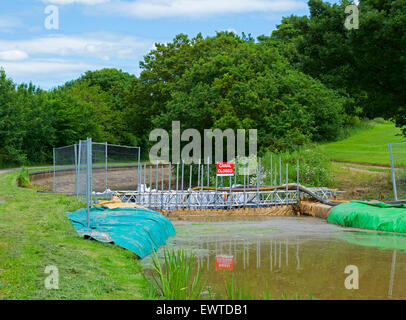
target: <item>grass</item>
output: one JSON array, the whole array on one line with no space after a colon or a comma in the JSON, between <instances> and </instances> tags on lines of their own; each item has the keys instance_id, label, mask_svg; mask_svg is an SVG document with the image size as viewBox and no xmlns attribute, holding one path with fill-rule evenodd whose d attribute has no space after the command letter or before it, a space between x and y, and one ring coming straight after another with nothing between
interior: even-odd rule
<instances>
[{"instance_id":1,"label":"grass","mask_svg":"<svg viewBox=\"0 0 406 320\"><path fill-rule=\"evenodd\" d=\"M322 150L328 154L332 160L350 162L390 166L389 165L389 161L388 144L404 140L404 137L401 136L401 130L391 123L377 123L371 122L371 125L355 131L351 136L340 141L325 144L321 145ZM406 157L406 150L398 151L404 153L400 156Z\"/></svg>"},{"instance_id":2,"label":"grass","mask_svg":"<svg viewBox=\"0 0 406 320\"><path fill-rule=\"evenodd\" d=\"M339 163L332 163L332 172L334 179L334 185L329 186L340 190L344 190L348 192L338 197L341 199L360 199L358 200L367 199L388 199L393 197L393 191L390 171L371 171L368 166L368 171L359 171L348 168ZM355 167L352 164L351 167Z\"/></svg>"},{"instance_id":3,"label":"grass","mask_svg":"<svg viewBox=\"0 0 406 320\"><path fill-rule=\"evenodd\" d=\"M148 297L151 287L143 275L140 264L135 255L131 252L109 244L86 240L80 238L63 212L76 210L83 205L74 198L64 195L38 193L33 189L18 188L16 181L20 174L19 172L8 172L0 174L0 299L140 299ZM43 272L48 265L56 266L59 271L59 290L46 290L44 282L47 275Z\"/></svg>"},{"instance_id":4,"label":"grass","mask_svg":"<svg viewBox=\"0 0 406 320\"><path fill-rule=\"evenodd\" d=\"M225 285L226 292L225 297L226 300L253 300L253 296L249 289L247 288L246 287L244 283L238 283L234 276L233 276L230 281L226 282ZM269 292L267 287L266 297L264 294L264 298L270 297Z\"/></svg>"},{"instance_id":5,"label":"grass","mask_svg":"<svg viewBox=\"0 0 406 320\"><path fill-rule=\"evenodd\" d=\"M155 272L153 278L159 295L165 299L170 300L197 300L203 298L203 293L204 285L201 277L202 273L199 266L194 274L192 274L196 261L194 254L188 254L183 250L164 250L164 268L156 253L153 259L153 268Z\"/></svg>"}]
</instances>

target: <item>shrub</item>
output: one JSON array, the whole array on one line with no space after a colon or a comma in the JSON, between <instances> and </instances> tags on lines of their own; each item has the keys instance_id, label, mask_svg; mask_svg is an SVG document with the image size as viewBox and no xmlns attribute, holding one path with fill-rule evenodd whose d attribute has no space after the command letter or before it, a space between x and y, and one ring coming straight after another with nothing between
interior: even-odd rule
<instances>
[{"instance_id":1,"label":"shrub","mask_svg":"<svg viewBox=\"0 0 406 320\"><path fill-rule=\"evenodd\" d=\"M282 159L282 183L285 183L286 179L286 163L288 163L288 171L289 182L292 183L297 181L297 160L299 160L299 183L311 187L328 187L334 184L331 168L331 162L327 155L321 151L317 145L308 145L298 149L295 151L278 154L274 154L273 157L274 161L278 161L278 171L279 169L279 155ZM270 157L271 153L269 150L263 157L262 171L265 183L271 184L270 175Z\"/></svg>"}]
</instances>

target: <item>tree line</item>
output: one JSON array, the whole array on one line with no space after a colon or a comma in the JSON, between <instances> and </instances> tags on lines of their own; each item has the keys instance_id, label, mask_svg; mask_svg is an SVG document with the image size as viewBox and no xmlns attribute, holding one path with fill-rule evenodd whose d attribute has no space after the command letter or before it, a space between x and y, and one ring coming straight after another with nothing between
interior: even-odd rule
<instances>
[{"instance_id":1,"label":"tree line","mask_svg":"<svg viewBox=\"0 0 406 320\"><path fill-rule=\"evenodd\" d=\"M52 158L52 148L72 144L89 136L97 141L140 146L145 153L150 147L149 132L156 127L171 130L171 121L181 121L181 129L194 128L201 132L205 129L257 129L259 153L270 149L283 152L314 142L335 140L342 137L344 128L353 124L361 117L381 117L395 121L398 126L404 128L406 124L406 93L404 86L406 75L406 2L402 0L362 0L359 5L359 29L347 30L344 26L345 8L351 1L344 0L339 4L330 4L320 0L309 0L310 16L285 16L272 34L254 39L250 35L221 32L212 37L204 37L200 34L193 38L181 33L167 44L157 43L140 63L142 71L138 77L116 69L106 69L87 72L80 77L52 90L46 91L29 84L17 85L0 70L0 166L29 163L48 163Z\"/></svg>"}]
</instances>

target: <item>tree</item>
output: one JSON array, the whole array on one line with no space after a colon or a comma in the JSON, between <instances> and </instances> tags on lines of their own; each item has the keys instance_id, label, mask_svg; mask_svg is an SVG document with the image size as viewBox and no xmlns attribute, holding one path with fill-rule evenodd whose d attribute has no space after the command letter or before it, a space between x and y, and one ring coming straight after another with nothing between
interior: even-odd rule
<instances>
[{"instance_id":1,"label":"tree","mask_svg":"<svg viewBox=\"0 0 406 320\"><path fill-rule=\"evenodd\" d=\"M404 35L406 31L406 2L402 0L361 0L359 6L359 29L348 30L343 26L346 18L345 7L352 3L346 0L338 4L331 4L318 0L309 0L310 17L294 17L284 18L281 25L274 31L272 37L280 41L282 46L287 43L294 44L296 54L292 56L286 55L298 69L320 80L329 87L337 90L344 95L349 94L353 99L353 103L347 104L346 112L358 115L361 107L363 116L374 117L381 116L387 119L393 119L399 127L404 127L406 123L406 94L403 89L406 77L406 39Z\"/></svg>"},{"instance_id":2,"label":"tree","mask_svg":"<svg viewBox=\"0 0 406 320\"><path fill-rule=\"evenodd\" d=\"M252 38L244 39L230 33L221 32L214 37L200 38L189 40L183 36L176 37L173 43L160 46L148 56L142 65L147 69L141 73L140 80L133 83L131 94L134 110L139 117L137 136L144 134L146 146L148 138L147 133L153 128L164 128L170 131L172 120L179 120L184 128L194 128L200 131L211 128L258 129L259 145L262 150L269 146L279 149L291 148L311 140L319 141L333 139L338 136L345 115L342 109L347 100L317 81L292 68L276 47L264 42L255 43Z\"/></svg>"}]
</instances>

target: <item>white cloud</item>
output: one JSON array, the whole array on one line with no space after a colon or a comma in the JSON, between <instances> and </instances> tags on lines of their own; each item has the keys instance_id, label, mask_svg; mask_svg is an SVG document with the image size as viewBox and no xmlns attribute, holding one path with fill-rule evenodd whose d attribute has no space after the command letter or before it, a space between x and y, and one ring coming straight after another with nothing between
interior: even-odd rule
<instances>
[{"instance_id":1,"label":"white cloud","mask_svg":"<svg viewBox=\"0 0 406 320\"><path fill-rule=\"evenodd\" d=\"M15 61L24 60L28 58L28 54L26 52L19 50L8 50L6 51L0 51L0 60Z\"/></svg>"},{"instance_id":2,"label":"white cloud","mask_svg":"<svg viewBox=\"0 0 406 320\"><path fill-rule=\"evenodd\" d=\"M28 53L26 55L52 55L62 57L75 56L93 58L105 60L116 59L131 59L136 58L150 48L152 41L140 40L134 37L111 34L91 34L75 36L63 35L54 35L29 39L17 40L10 40L0 39L0 51L18 52L17 51Z\"/></svg>"},{"instance_id":3,"label":"white cloud","mask_svg":"<svg viewBox=\"0 0 406 320\"><path fill-rule=\"evenodd\" d=\"M131 2L117 1L105 5L103 9L107 12L113 12L125 15L129 15L139 18L157 18L180 17L198 17L223 14L259 12L276 12L288 11L306 8L306 3L302 0L212 0L139 0Z\"/></svg>"},{"instance_id":4,"label":"white cloud","mask_svg":"<svg viewBox=\"0 0 406 320\"><path fill-rule=\"evenodd\" d=\"M47 3L61 5L66 5L75 3L89 5L94 5L98 4L105 3L109 2L111 0L43 0L44 3Z\"/></svg>"},{"instance_id":5,"label":"white cloud","mask_svg":"<svg viewBox=\"0 0 406 320\"><path fill-rule=\"evenodd\" d=\"M9 32L16 28L24 26L21 20L19 18L15 17L5 16L1 16L0 19L0 31L5 32Z\"/></svg>"},{"instance_id":6,"label":"white cloud","mask_svg":"<svg viewBox=\"0 0 406 320\"><path fill-rule=\"evenodd\" d=\"M7 75L14 79L15 78L28 77L37 78L45 74L49 77L54 78L58 78L61 73L68 73L70 74L97 68L99 68L102 66L97 66L85 63L74 61L54 60L29 60L22 63L18 62L0 61L0 67L4 68Z\"/></svg>"},{"instance_id":7,"label":"white cloud","mask_svg":"<svg viewBox=\"0 0 406 320\"><path fill-rule=\"evenodd\" d=\"M107 67L125 69L123 66L136 65L151 48L153 41L145 40L118 34L106 33L98 34L62 35L57 34L27 39L17 40L0 39L0 67L4 68L7 75L17 82L33 82L43 88L48 89L76 78L88 70L95 70ZM127 72L134 72L138 71L137 67L133 67Z\"/></svg>"},{"instance_id":8,"label":"white cloud","mask_svg":"<svg viewBox=\"0 0 406 320\"><path fill-rule=\"evenodd\" d=\"M37 85L39 85L44 89L49 89L63 84L67 81L77 78L86 71L91 70L96 70L111 66L96 64L90 64L77 61L71 61L52 59L45 60L37 59L39 60L30 59L20 62L0 61L0 68L4 69L8 77L12 78L15 82L19 83L26 82L24 83L32 82Z\"/></svg>"}]
</instances>

